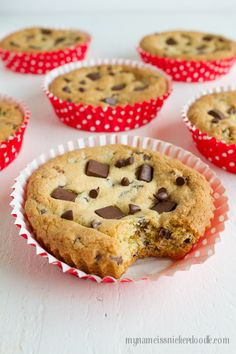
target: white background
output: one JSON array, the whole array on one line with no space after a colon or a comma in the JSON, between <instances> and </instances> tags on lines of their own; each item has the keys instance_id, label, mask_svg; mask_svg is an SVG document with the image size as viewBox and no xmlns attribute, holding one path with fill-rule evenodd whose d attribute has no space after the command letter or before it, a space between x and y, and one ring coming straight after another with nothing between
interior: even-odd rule
<instances>
[{"instance_id":1,"label":"white background","mask_svg":"<svg viewBox=\"0 0 236 354\"><path fill-rule=\"evenodd\" d=\"M216 254L203 264L195 266L188 272L181 272L170 278L162 278L156 282L144 282L133 284L100 285L87 281L79 281L74 277L64 275L54 267L48 265L46 260L36 256L34 250L21 239L10 215L10 189L14 179L22 168L36 156L54 146L87 134L65 126L58 122L49 103L41 91L42 77L19 75L6 70L0 64L0 92L9 94L26 101L31 110L32 114L21 154L8 168L0 173L0 354L53 354L158 353L207 353L236 353L235 331L236 317L236 224L236 194L235 190L236 176L211 166L223 181L230 199L230 219L222 236L222 242L217 245ZM236 39L235 22L236 8L235 1L186 1L133 1L90 0L84 1L6 1L0 0L0 32L5 33L14 28L32 24L64 24L87 30L93 35L93 41L88 57L125 57L138 59L135 48L140 38L150 32L173 28L199 29L205 31L219 32ZM131 134L155 137L168 141L185 148L200 156L192 142L191 138L180 118L180 108L194 94L202 89L235 82L236 66L227 77L212 83L198 84L175 84L173 94L166 103L158 118L149 125L131 132ZM225 336L230 338L230 345L143 345L139 346L125 345L125 337L174 336Z\"/></svg>"}]
</instances>

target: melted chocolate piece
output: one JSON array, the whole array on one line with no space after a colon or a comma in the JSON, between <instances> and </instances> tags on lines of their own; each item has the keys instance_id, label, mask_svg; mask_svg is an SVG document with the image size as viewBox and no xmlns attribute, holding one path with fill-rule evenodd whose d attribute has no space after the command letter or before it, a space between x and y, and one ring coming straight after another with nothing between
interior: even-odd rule
<instances>
[{"instance_id":1,"label":"melted chocolate piece","mask_svg":"<svg viewBox=\"0 0 236 354\"><path fill-rule=\"evenodd\" d=\"M70 201L74 202L78 194L72 191L62 188L64 187L59 187L55 189L54 189L51 195L52 198L61 200Z\"/></svg>"},{"instance_id":2,"label":"melted chocolate piece","mask_svg":"<svg viewBox=\"0 0 236 354\"><path fill-rule=\"evenodd\" d=\"M153 176L153 167L149 165L145 164L144 164L140 166L138 174L138 179L143 181L150 182L152 180Z\"/></svg>"},{"instance_id":3,"label":"melted chocolate piece","mask_svg":"<svg viewBox=\"0 0 236 354\"><path fill-rule=\"evenodd\" d=\"M68 220L73 220L73 211L72 210L68 210L64 212L61 216L61 218Z\"/></svg>"},{"instance_id":4,"label":"melted chocolate piece","mask_svg":"<svg viewBox=\"0 0 236 354\"><path fill-rule=\"evenodd\" d=\"M124 217L125 216L121 210L117 207L111 205L100 209L95 210L95 213L101 217L105 219L120 219Z\"/></svg>"},{"instance_id":5,"label":"melted chocolate piece","mask_svg":"<svg viewBox=\"0 0 236 354\"><path fill-rule=\"evenodd\" d=\"M134 162L134 158L132 157L130 157L126 159L121 159L116 162L115 166L119 168L124 167L130 165L132 165Z\"/></svg>"},{"instance_id":6,"label":"melted chocolate piece","mask_svg":"<svg viewBox=\"0 0 236 354\"><path fill-rule=\"evenodd\" d=\"M211 109L213 110L209 110L207 113L213 117L218 120L224 119L225 117L224 115L220 110L216 109Z\"/></svg>"},{"instance_id":7,"label":"melted chocolate piece","mask_svg":"<svg viewBox=\"0 0 236 354\"><path fill-rule=\"evenodd\" d=\"M86 75L86 77L87 77L93 81L99 80L101 77L100 73L98 72L93 72Z\"/></svg>"},{"instance_id":8,"label":"melted chocolate piece","mask_svg":"<svg viewBox=\"0 0 236 354\"><path fill-rule=\"evenodd\" d=\"M104 163L101 163L97 161L93 160L89 160L87 164L86 171L86 175L91 176L103 178L105 178L108 176L109 172L109 165Z\"/></svg>"},{"instance_id":9,"label":"melted chocolate piece","mask_svg":"<svg viewBox=\"0 0 236 354\"><path fill-rule=\"evenodd\" d=\"M62 88L62 92L63 91L67 93L71 93L71 91L69 87L67 86L66 86Z\"/></svg>"},{"instance_id":10,"label":"melted chocolate piece","mask_svg":"<svg viewBox=\"0 0 236 354\"><path fill-rule=\"evenodd\" d=\"M141 209L139 206L138 206L134 204L129 204L129 214L133 215L134 214L142 210Z\"/></svg>"},{"instance_id":11,"label":"melted chocolate piece","mask_svg":"<svg viewBox=\"0 0 236 354\"><path fill-rule=\"evenodd\" d=\"M116 91L124 89L126 86L126 84L120 84L113 86L111 89L114 91Z\"/></svg>"},{"instance_id":12,"label":"melted chocolate piece","mask_svg":"<svg viewBox=\"0 0 236 354\"><path fill-rule=\"evenodd\" d=\"M177 43L177 42L174 38L170 37L166 40L166 44L171 45L176 45Z\"/></svg>"},{"instance_id":13,"label":"melted chocolate piece","mask_svg":"<svg viewBox=\"0 0 236 354\"><path fill-rule=\"evenodd\" d=\"M160 201L163 201L168 199L168 195L167 190L166 188L160 188L156 194L153 196L156 198Z\"/></svg>"},{"instance_id":14,"label":"melted chocolate piece","mask_svg":"<svg viewBox=\"0 0 236 354\"><path fill-rule=\"evenodd\" d=\"M151 209L154 210L160 214L162 214L164 212L170 212L174 210L177 206L178 205L174 202L169 200L163 200L165 201L161 201L154 205Z\"/></svg>"}]
</instances>

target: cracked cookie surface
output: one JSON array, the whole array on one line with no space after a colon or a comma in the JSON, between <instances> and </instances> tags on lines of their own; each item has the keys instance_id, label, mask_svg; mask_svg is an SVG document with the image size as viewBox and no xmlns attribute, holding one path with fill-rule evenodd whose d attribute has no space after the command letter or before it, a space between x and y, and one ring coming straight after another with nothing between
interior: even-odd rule
<instances>
[{"instance_id":1,"label":"cracked cookie surface","mask_svg":"<svg viewBox=\"0 0 236 354\"><path fill-rule=\"evenodd\" d=\"M86 42L88 39L88 35L84 32L73 30L69 30L45 28L36 27L34 28L29 28L18 31L11 34L7 36L0 41L0 48L17 52L27 52L32 53L45 52L49 52L67 48Z\"/></svg>"},{"instance_id":2,"label":"cracked cookie surface","mask_svg":"<svg viewBox=\"0 0 236 354\"><path fill-rule=\"evenodd\" d=\"M213 211L213 205L210 186L203 176L176 160L172 160L156 152L117 144L78 150L70 152L49 161L32 174L29 180L25 205L25 211L38 241L55 256L69 264L84 271L102 276L120 277L136 259L151 256L158 257L167 256L173 258L179 258L184 256L204 233L205 229L209 226Z\"/></svg>"},{"instance_id":3,"label":"cracked cookie surface","mask_svg":"<svg viewBox=\"0 0 236 354\"><path fill-rule=\"evenodd\" d=\"M203 132L207 132L210 136L214 136L219 140L221 140L229 144L236 144L236 91L230 91L228 92L216 93L205 95L196 100L190 107L187 113L189 120L198 128Z\"/></svg>"},{"instance_id":4,"label":"cracked cookie surface","mask_svg":"<svg viewBox=\"0 0 236 354\"><path fill-rule=\"evenodd\" d=\"M96 106L111 106L131 104L157 98L168 91L168 84L166 78L154 70L123 65L101 65L98 66L83 68L75 70L60 76L53 80L49 87L49 91L59 98L70 102L79 103Z\"/></svg>"},{"instance_id":5,"label":"cracked cookie surface","mask_svg":"<svg viewBox=\"0 0 236 354\"><path fill-rule=\"evenodd\" d=\"M23 115L21 111L18 106L14 103L6 100L0 100L0 141L4 141L6 140L16 132L20 127L23 121Z\"/></svg>"},{"instance_id":6,"label":"cracked cookie surface","mask_svg":"<svg viewBox=\"0 0 236 354\"><path fill-rule=\"evenodd\" d=\"M140 43L140 47L147 52L153 55L157 55L161 57L166 57L178 59L193 60L213 60L231 58L236 56L236 42L220 35L189 31L169 31L167 32L162 32L145 36Z\"/></svg>"}]
</instances>

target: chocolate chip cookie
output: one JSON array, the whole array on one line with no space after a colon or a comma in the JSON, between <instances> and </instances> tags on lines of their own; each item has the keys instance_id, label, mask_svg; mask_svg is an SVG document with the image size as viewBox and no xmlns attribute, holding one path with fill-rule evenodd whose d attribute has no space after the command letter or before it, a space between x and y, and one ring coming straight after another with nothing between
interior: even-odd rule
<instances>
[{"instance_id":1,"label":"chocolate chip cookie","mask_svg":"<svg viewBox=\"0 0 236 354\"><path fill-rule=\"evenodd\" d=\"M166 78L156 71L151 69L135 67L123 65L99 65L101 66L86 67L74 70L66 74L59 76L53 80L49 87L49 91L59 98L71 102L78 104L82 104L102 107L131 104L157 98L168 91L168 84Z\"/></svg>"},{"instance_id":2,"label":"chocolate chip cookie","mask_svg":"<svg viewBox=\"0 0 236 354\"><path fill-rule=\"evenodd\" d=\"M32 174L28 182L25 206L25 212L38 240L45 248L59 259L86 272L104 276L120 277L136 259L150 256L178 258L183 257L193 246L208 226L213 215L213 203L210 186L203 176L176 160L172 160L156 152L117 144L76 150L57 157L49 161Z\"/></svg>"},{"instance_id":3,"label":"chocolate chip cookie","mask_svg":"<svg viewBox=\"0 0 236 354\"><path fill-rule=\"evenodd\" d=\"M4 141L6 140L16 132L20 127L23 122L23 114L22 112L17 105L12 102L5 100L1 100L0 98L0 141Z\"/></svg>"},{"instance_id":4,"label":"chocolate chip cookie","mask_svg":"<svg viewBox=\"0 0 236 354\"><path fill-rule=\"evenodd\" d=\"M16 52L27 52L31 53L48 52L56 51L62 49L69 48L83 43L87 41L89 37L86 33L80 31L74 30L69 30L46 28L35 27L21 30L13 33L7 36L0 41L0 48Z\"/></svg>"},{"instance_id":5,"label":"chocolate chip cookie","mask_svg":"<svg viewBox=\"0 0 236 354\"><path fill-rule=\"evenodd\" d=\"M190 121L198 128L203 132L207 132L210 136L214 136L219 140L223 141L229 144L236 144L236 91L230 91L228 92L214 93L202 96L191 105L189 109L187 114Z\"/></svg>"},{"instance_id":6,"label":"chocolate chip cookie","mask_svg":"<svg viewBox=\"0 0 236 354\"><path fill-rule=\"evenodd\" d=\"M191 60L213 60L231 58L236 56L236 43L233 41L220 35L188 31L169 31L167 32L161 32L145 36L140 43L140 47L145 51L153 55L178 59Z\"/></svg>"}]
</instances>

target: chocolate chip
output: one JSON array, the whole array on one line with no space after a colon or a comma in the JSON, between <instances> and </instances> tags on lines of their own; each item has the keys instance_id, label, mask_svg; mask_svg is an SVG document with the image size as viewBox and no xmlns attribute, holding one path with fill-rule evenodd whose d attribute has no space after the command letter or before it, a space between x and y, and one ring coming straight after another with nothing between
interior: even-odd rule
<instances>
[{"instance_id":1,"label":"chocolate chip","mask_svg":"<svg viewBox=\"0 0 236 354\"><path fill-rule=\"evenodd\" d=\"M73 211L72 210L68 210L64 212L61 216L61 218L68 220L73 220Z\"/></svg>"},{"instance_id":2,"label":"chocolate chip","mask_svg":"<svg viewBox=\"0 0 236 354\"><path fill-rule=\"evenodd\" d=\"M219 120L217 118L213 118L211 122L211 123L215 124L219 123Z\"/></svg>"},{"instance_id":3,"label":"chocolate chip","mask_svg":"<svg viewBox=\"0 0 236 354\"><path fill-rule=\"evenodd\" d=\"M64 78L64 81L68 83L72 81L71 80L67 78Z\"/></svg>"},{"instance_id":4,"label":"chocolate chip","mask_svg":"<svg viewBox=\"0 0 236 354\"><path fill-rule=\"evenodd\" d=\"M79 89L78 87L78 91L81 92L85 92L86 90L84 88L80 87Z\"/></svg>"},{"instance_id":5,"label":"chocolate chip","mask_svg":"<svg viewBox=\"0 0 236 354\"><path fill-rule=\"evenodd\" d=\"M64 41L65 39L65 37L60 37L56 39L54 43L56 44L54 45L56 45Z\"/></svg>"},{"instance_id":6,"label":"chocolate chip","mask_svg":"<svg viewBox=\"0 0 236 354\"><path fill-rule=\"evenodd\" d=\"M42 27L41 32L43 35L48 35L52 33L52 30L44 28L43 29Z\"/></svg>"},{"instance_id":7,"label":"chocolate chip","mask_svg":"<svg viewBox=\"0 0 236 354\"><path fill-rule=\"evenodd\" d=\"M159 235L164 238L166 239L170 239L171 237L171 233L168 229L162 228L159 230Z\"/></svg>"},{"instance_id":8,"label":"chocolate chip","mask_svg":"<svg viewBox=\"0 0 236 354\"><path fill-rule=\"evenodd\" d=\"M203 40L208 41L210 41L214 38L210 35L207 35L203 37Z\"/></svg>"},{"instance_id":9,"label":"chocolate chip","mask_svg":"<svg viewBox=\"0 0 236 354\"><path fill-rule=\"evenodd\" d=\"M95 259L96 261L100 261L102 257L103 256L99 253L97 253L97 256L96 254Z\"/></svg>"},{"instance_id":10,"label":"chocolate chip","mask_svg":"<svg viewBox=\"0 0 236 354\"><path fill-rule=\"evenodd\" d=\"M63 187L59 187L55 189L54 189L52 193L51 192L51 197L55 199L63 200L68 201L72 201L74 202L78 194L72 191L63 188Z\"/></svg>"},{"instance_id":11,"label":"chocolate chip","mask_svg":"<svg viewBox=\"0 0 236 354\"><path fill-rule=\"evenodd\" d=\"M69 93L71 93L71 91L69 87L67 86L66 86L62 88L62 91Z\"/></svg>"},{"instance_id":12,"label":"chocolate chip","mask_svg":"<svg viewBox=\"0 0 236 354\"><path fill-rule=\"evenodd\" d=\"M177 42L174 38L170 37L166 40L166 44L171 45L176 45L177 43Z\"/></svg>"},{"instance_id":13,"label":"chocolate chip","mask_svg":"<svg viewBox=\"0 0 236 354\"><path fill-rule=\"evenodd\" d=\"M140 211L142 209L140 207L134 204L129 204L129 214L133 215L134 214Z\"/></svg>"},{"instance_id":14,"label":"chocolate chip","mask_svg":"<svg viewBox=\"0 0 236 354\"><path fill-rule=\"evenodd\" d=\"M85 80L81 80L79 83L83 85L87 83L86 82Z\"/></svg>"},{"instance_id":15,"label":"chocolate chip","mask_svg":"<svg viewBox=\"0 0 236 354\"><path fill-rule=\"evenodd\" d=\"M91 222L91 227L95 229L102 224L101 223L101 222L94 220Z\"/></svg>"},{"instance_id":16,"label":"chocolate chip","mask_svg":"<svg viewBox=\"0 0 236 354\"><path fill-rule=\"evenodd\" d=\"M121 159L116 162L115 166L119 168L124 167L130 165L132 165L134 162L134 158L132 157L130 157L126 159Z\"/></svg>"},{"instance_id":17,"label":"chocolate chip","mask_svg":"<svg viewBox=\"0 0 236 354\"><path fill-rule=\"evenodd\" d=\"M108 97L101 100L101 101L113 106L114 105L116 105L117 101L118 100L112 97Z\"/></svg>"},{"instance_id":18,"label":"chocolate chip","mask_svg":"<svg viewBox=\"0 0 236 354\"><path fill-rule=\"evenodd\" d=\"M142 91L148 88L150 86L147 85L143 85L145 86L142 86L134 88L134 91Z\"/></svg>"},{"instance_id":19,"label":"chocolate chip","mask_svg":"<svg viewBox=\"0 0 236 354\"><path fill-rule=\"evenodd\" d=\"M120 84L113 86L111 89L114 91L116 91L124 89L126 86L126 84Z\"/></svg>"},{"instance_id":20,"label":"chocolate chip","mask_svg":"<svg viewBox=\"0 0 236 354\"><path fill-rule=\"evenodd\" d=\"M89 195L90 198L96 199L99 193L99 187L96 189L94 189L90 190Z\"/></svg>"},{"instance_id":21,"label":"chocolate chip","mask_svg":"<svg viewBox=\"0 0 236 354\"><path fill-rule=\"evenodd\" d=\"M225 118L224 114L219 110L217 109L212 109L211 111L210 109L207 113L217 119L220 120Z\"/></svg>"},{"instance_id":22,"label":"chocolate chip","mask_svg":"<svg viewBox=\"0 0 236 354\"><path fill-rule=\"evenodd\" d=\"M127 177L123 177L121 180L121 185L124 186L128 186L130 183L129 179Z\"/></svg>"},{"instance_id":23,"label":"chocolate chip","mask_svg":"<svg viewBox=\"0 0 236 354\"><path fill-rule=\"evenodd\" d=\"M143 160L146 160L144 161L149 160L152 158L148 155L146 154L145 154L143 156Z\"/></svg>"},{"instance_id":24,"label":"chocolate chip","mask_svg":"<svg viewBox=\"0 0 236 354\"><path fill-rule=\"evenodd\" d=\"M156 194L153 196L156 198L160 201L163 201L168 199L168 194L166 188L160 188Z\"/></svg>"},{"instance_id":25,"label":"chocolate chip","mask_svg":"<svg viewBox=\"0 0 236 354\"><path fill-rule=\"evenodd\" d=\"M100 209L95 210L95 213L105 219L119 219L125 216L121 210L117 207L111 205Z\"/></svg>"},{"instance_id":26,"label":"chocolate chip","mask_svg":"<svg viewBox=\"0 0 236 354\"><path fill-rule=\"evenodd\" d=\"M86 75L86 77L87 77L93 81L99 80L101 77L100 73L98 72L93 72Z\"/></svg>"},{"instance_id":27,"label":"chocolate chip","mask_svg":"<svg viewBox=\"0 0 236 354\"><path fill-rule=\"evenodd\" d=\"M97 161L93 160L89 160L87 164L86 171L86 175L91 176L105 178L108 176L109 172L109 165L104 163L101 163Z\"/></svg>"},{"instance_id":28,"label":"chocolate chip","mask_svg":"<svg viewBox=\"0 0 236 354\"><path fill-rule=\"evenodd\" d=\"M189 238L188 238L184 240L184 243L188 244L191 243L191 239Z\"/></svg>"},{"instance_id":29,"label":"chocolate chip","mask_svg":"<svg viewBox=\"0 0 236 354\"><path fill-rule=\"evenodd\" d=\"M235 114L236 112L236 111L234 107L230 107L227 111L228 114Z\"/></svg>"},{"instance_id":30,"label":"chocolate chip","mask_svg":"<svg viewBox=\"0 0 236 354\"><path fill-rule=\"evenodd\" d=\"M150 182L152 180L153 176L153 167L149 165L145 164L144 164L140 166L138 173L138 179L143 181Z\"/></svg>"},{"instance_id":31,"label":"chocolate chip","mask_svg":"<svg viewBox=\"0 0 236 354\"><path fill-rule=\"evenodd\" d=\"M117 263L117 265L121 265L123 263L123 259L120 255L120 257L111 256L111 259Z\"/></svg>"},{"instance_id":32,"label":"chocolate chip","mask_svg":"<svg viewBox=\"0 0 236 354\"><path fill-rule=\"evenodd\" d=\"M164 212L170 212L174 210L175 210L175 209L177 205L175 202L168 200L163 200L165 201L161 201L154 205L151 209L156 211L160 214Z\"/></svg>"},{"instance_id":33,"label":"chocolate chip","mask_svg":"<svg viewBox=\"0 0 236 354\"><path fill-rule=\"evenodd\" d=\"M179 175L176 179L176 185L178 186L182 186L186 183L186 179L184 177L180 176Z\"/></svg>"}]
</instances>

